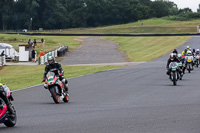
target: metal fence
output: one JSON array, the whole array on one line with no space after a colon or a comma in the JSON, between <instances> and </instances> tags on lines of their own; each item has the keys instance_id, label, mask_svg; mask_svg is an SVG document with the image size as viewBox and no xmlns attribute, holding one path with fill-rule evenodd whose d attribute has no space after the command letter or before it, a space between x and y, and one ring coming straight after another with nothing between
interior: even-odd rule
<instances>
[{"instance_id":1,"label":"metal fence","mask_svg":"<svg viewBox=\"0 0 200 133\"><path fill-rule=\"evenodd\" d=\"M65 46L63 46L61 47L58 49L57 49L54 51L49 52L43 56L42 55L39 59L39 64L42 65L46 63L48 63L48 58L49 56L53 56L54 58L58 57L57 53L59 52L57 51Z\"/></svg>"},{"instance_id":2,"label":"metal fence","mask_svg":"<svg viewBox=\"0 0 200 133\"><path fill-rule=\"evenodd\" d=\"M2 66L6 64L6 60L5 56L0 56L0 66Z\"/></svg>"}]
</instances>

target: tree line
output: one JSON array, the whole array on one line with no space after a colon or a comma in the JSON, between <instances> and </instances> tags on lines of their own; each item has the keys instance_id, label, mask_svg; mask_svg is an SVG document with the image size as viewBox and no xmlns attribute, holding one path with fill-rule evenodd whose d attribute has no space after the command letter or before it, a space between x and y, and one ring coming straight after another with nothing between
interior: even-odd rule
<instances>
[{"instance_id":1,"label":"tree line","mask_svg":"<svg viewBox=\"0 0 200 133\"><path fill-rule=\"evenodd\" d=\"M17 30L21 29L38 30L39 28L50 29L62 29L82 27L94 27L108 25L118 24L122 24L130 22L134 22L142 19L146 19L156 17L162 17L172 15L176 15L183 11L179 10L176 4L170 1L160 0L153 1L149 0L0 0L0 30Z\"/></svg>"}]
</instances>

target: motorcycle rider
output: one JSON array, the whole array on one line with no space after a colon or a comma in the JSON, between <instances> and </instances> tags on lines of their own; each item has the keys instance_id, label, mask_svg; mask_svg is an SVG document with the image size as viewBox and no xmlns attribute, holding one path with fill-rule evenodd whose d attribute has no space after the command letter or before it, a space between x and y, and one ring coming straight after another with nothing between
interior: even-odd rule
<instances>
[{"instance_id":1,"label":"motorcycle rider","mask_svg":"<svg viewBox=\"0 0 200 133\"><path fill-rule=\"evenodd\" d=\"M9 100L7 97L7 91L9 91L9 88L4 84L0 83L0 96L5 102L7 106L7 108L9 112L9 113L13 114L14 112L14 110L11 105L11 103L10 102L11 99L12 100L14 100L12 96L13 95L10 95L10 100Z\"/></svg>"},{"instance_id":2,"label":"motorcycle rider","mask_svg":"<svg viewBox=\"0 0 200 133\"><path fill-rule=\"evenodd\" d=\"M193 70L194 63L194 59L191 51L188 51L188 53L186 57L186 61L188 57L191 57L192 63L192 68Z\"/></svg>"},{"instance_id":3,"label":"motorcycle rider","mask_svg":"<svg viewBox=\"0 0 200 133\"><path fill-rule=\"evenodd\" d=\"M196 53L195 49L193 49L192 54L194 57Z\"/></svg>"},{"instance_id":4,"label":"motorcycle rider","mask_svg":"<svg viewBox=\"0 0 200 133\"><path fill-rule=\"evenodd\" d=\"M185 73L185 67L184 63L185 65L185 60L180 53L179 55L178 53L178 58L179 60L182 64L182 71L184 75Z\"/></svg>"},{"instance_id":5,"label":"motorcycle rider","mask_svg":"<svg viewBox=\"0 0 200 133\"><path fill-rule=\"evenodd\" d=\"M183 54L184 56L188 54L186 53L191 50L190 49L188 45L186 50L185 48L185 50L182 52L182 56Z\"/></svg>"},{"instance_id":6,"label":"motorcycle rider","mask_svg":"<svg viewBox=\"0 0 200 133\"><path fill-rule=\"evenodd\" d=\"M196 55L199 55L199 49L196 49Z\"/></svg>"},{"instance_id":7,"label":"motorcycle rider","mask_svg":"<svg viewBox=\"0 0 200 133\"><path fill-rule=\"evenodd\" d=\"M171 53L170 56L169 60L168 58L166 69L167 67L167 75L171 74L170 73L169 64L172 62L180 62L175 53Z\"/></svg>"},{"instance_id":8,"label":"motorcycle rider","mask_svg":"<svg viewBox=\"0 0 200 133\"><path fill-rule=\"evenodd\" d=\"M199 49L196 49L196 51L194 55L195 61L195 65L197 62L197 55L199 57L200 56L199 51ZM198 59L199 61L199 58Z\"/></svg>"},{"instance_id":9,"label":"motorcycle rider","mask_svg":"<svg viewBox=\"0 0 200 133\"><path fill-rule=\"evenodd\" d=\"M172 53L176 53L174 54L178 55L178 52L175 48Z\"/></svg>"},{"instance_id":10,"label":"motorcycle rider","mask_svg":"<svg viewBox=\"0 0 200 133\"><path fill-rule=\"evenodd\" d=\"M63 83L67 94L68 94L68 89L69 91L68 87L68 83L67 79L64 78L64 72L60 64L56 62L55 63L54 57L50 56L48 58L48 63L45 68L44 77L43 81L45 81L47 73L50 71L55 73L55 75L59 75L60 82L61 80L62 82Z\"/></svg>"}]
</instances>

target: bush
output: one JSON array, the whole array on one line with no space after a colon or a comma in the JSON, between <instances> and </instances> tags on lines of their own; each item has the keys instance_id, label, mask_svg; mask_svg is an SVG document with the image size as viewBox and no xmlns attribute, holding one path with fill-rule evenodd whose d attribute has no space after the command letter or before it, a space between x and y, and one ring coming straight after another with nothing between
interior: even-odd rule
<instances>
[{"instance_id":1,"label":"bush","mask_svg":"<svg viewBox=\"0 0 200 133\"><path fill-rule=\"evenodd\" d=\"M189 12L187 13L181 13L177 15L173 16L169 16L165 17L164 18L168 20L181 21L189 21L195 19L199 19L200 17L200 13L197 13Z\"/></svg>"}]
</instances>

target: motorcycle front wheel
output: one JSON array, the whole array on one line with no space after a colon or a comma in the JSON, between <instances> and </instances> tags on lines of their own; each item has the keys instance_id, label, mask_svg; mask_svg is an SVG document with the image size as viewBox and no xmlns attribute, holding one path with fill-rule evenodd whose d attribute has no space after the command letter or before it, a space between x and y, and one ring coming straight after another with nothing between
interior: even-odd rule
<instances>
[{"instance_id":1,"label":"motorcycle front wheel","mask_svg":"<svg viewBox=\"0 0 200 133\"><path fill-rule=\"evenodd\" d=\"M15 111L13 114L8 114L7 120L3 123L8 127L12 127L15 126L17 121L17 116ZM13 105L11 105L13 109L14 110L15 110Z\"/></svg>"},{"instance_id":2,"label":"motorcycle front wheel","mask_svg":"<svg viewBox=\"0 0 200 133\"><path fill-rule=\"evenodd\" d=\"M54 86L49 89L49 90L51 94L53 99L56 104L60 103L60 97L56 92L56 87Z\"/></svg>"},{"instance_id":3,"label":"motorcycle front wheel","mask_svg":"<svg viewBox=\"0 0 200 133\"><path fill-rule=\"evenodd\" d=\"M176 86L177 82L176 78L176 74L177 73L173 72L173 85Z\"/></svg>"}]
</instances>

